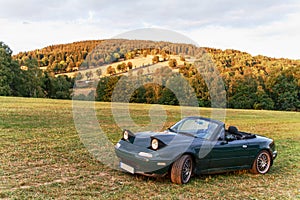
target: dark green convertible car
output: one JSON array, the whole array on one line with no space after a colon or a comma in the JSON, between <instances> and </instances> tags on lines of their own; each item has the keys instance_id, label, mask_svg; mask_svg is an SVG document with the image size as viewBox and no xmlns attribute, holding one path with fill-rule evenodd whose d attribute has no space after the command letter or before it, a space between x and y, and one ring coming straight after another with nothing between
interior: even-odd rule
<instances>
[{"instance_id":1,"label":"dark green convertible car","mask_svg":"<svg viewBox=\"0 0 300 200\"><path fill-rule=\"evenodd\" d=\"M120 160L120 168L125 171L134 174L141 174L149 176L161 176L169 174L172 182L179 184L184 184L188 182L193 174L201 174L214 173L235 170L249 169L252 173L259 174L264 174L268 172L277 154L274 141L272 139L254 134L239 131L236 127L230 126L226 130L224 122L201 117L188 117L181 120L174 125L163 132L145 132L133 133L128 130L124 130L122 139L116 144L115 148L116 154Z\"/></svg>"}]
</instances>

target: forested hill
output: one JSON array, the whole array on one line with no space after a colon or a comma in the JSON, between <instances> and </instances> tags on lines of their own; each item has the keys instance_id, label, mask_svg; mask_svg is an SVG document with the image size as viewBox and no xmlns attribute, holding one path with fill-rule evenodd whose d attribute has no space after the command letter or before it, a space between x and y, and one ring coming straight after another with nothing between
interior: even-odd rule
<instances>
[{"instance_id":1,"label":"forested hill","mask_svg":"<svg viewBox=\"0 0 300 200\"><path fill-rule=\"evenodd\" d=\"M13 56L13 58L19 60L20 64L28 59L35 58L38 62L38 66L43 69L47 69L48 71L52 71L56 73L63 72L70 72L78 70L80 66L88 54L90 52L98 45L103 41L101 40L90 40L86 41L82 41L66 44L61 44L48 46L44 48L26 52L21 52L18 54Z\"/></svg>"},{"instance_id":2,"label":"forested hill","mask_svg":"<svg viewBox=\"0 0 300 200\"><path fill-rule=\"evenodd\" d=\"M20 80L15 78L7 79L5 75L3 80L7 80L5 90L1 88L0 80L0 95L30 96L57 98L70 98L72 94L71 87L73 80L66 76L55 77L54 75L63 74L69 72L76 72L79 68L85 71L74 73L78 80L95 78L95 80L100 78L106 83L97 88L97 101L110 101L111 94L106 91L111 91L119 77L114 76L132 71L146 75L149 80L160 74L153 69L157 63L166 63L171 71L178 71L188 80L195 91L200 105L209 107L211 98L205 82L189 60L193 60L193 57L183 56L177 53L182 51L184 55L194 55L204 50L191 45L183 44L147 41L109 40L92 40L49 46L42 49L21 53L12 56L10 63L6 62L7 69L14 67L15 72L19 66L22 70L17 71L25 77L21 80L25 83L38 77L31 75L37 68L41 69L38 83L32 83L32 85L15 83ZM248 53L235 50L223 50L211 48L204 48L217 68L224 82L227 99L227 107L232 108L281 110L300 110L300 60L295 60L280 58L272 58L264 56L253 56ZM164 86L145 85L137 91L136 95L132 98L131 102L147 103L178 104L174 95ZM5 57L11 57L11 52L8 47L0 43ZM59 90L64 83L69 83L63 93ZM136 60L140 60L148 58L146 63L142 62L138 64ZM140 46L144 48L132 48L131 43ZM107 65L107 68L95 70L100 66ZM100 44L107 44L100 48L94 48ZM18 77L14 71L10 77ZM28 86L27 91L22 87ZM33 85L36 89L32 90Z\"/></svg>"},{"instance_id":3,"label":"forested hill","mask_svg":"<svg viewBox=\"0 0 300 200\"><path fill-rule=\"evenodd\" d=\"M87 56L96 46L100 44L104 40L89 40L87 41L83 41L75 42L67 44L61 44L48 46L44 48L26 52L21 52L16 55L13 55L13 59L18 60L21 65L25 60L30 59L37 59L39 67L48 71L54 72L55 74L62 73L77 71ZM253 56L248 53L230 49L224 50L206 47L205 50L211 55L219 69L227 69L224 71L243 71L245 68L250 67L254 70L259 70L268 71L270 68L280 70L285 69L300 68L300 60L295 60L280 58L272 58L260 55L258 56ZM95 58L92 61L96 66L99 62L99 66L104 63L105 57L99 59Z\"/></svg>"}]
</instances>

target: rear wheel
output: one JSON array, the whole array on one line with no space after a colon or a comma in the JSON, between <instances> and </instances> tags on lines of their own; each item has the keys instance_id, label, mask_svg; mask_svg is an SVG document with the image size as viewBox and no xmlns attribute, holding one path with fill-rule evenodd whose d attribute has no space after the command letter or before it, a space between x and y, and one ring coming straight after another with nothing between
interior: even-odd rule
<instances>
[{"instance_id":1,"label":"rear wheel","mask_svg":"<svg viewBox=\"0 0 300 200\"><path fill-rule=\"evenodd\" d=\"M259 153L254 162L251 170L250 171L255 174L264 174L268 172L271 166L271 157L268 151L264 150Z\"/></svg>"},{"instance_id":2,"label":"rear wheel","mask_svg":"<svg viewBox=\"0 0 300 200\"><path fill-rule=\"evenodd\" d=\"M189 155L183 155L183 156L173 163L171 170L171 180L173 183L180 184L184 184L188 182L189 182L190 179L192 174L193 168L193 161L191 156Z\"/></svg>"}]
</instances>

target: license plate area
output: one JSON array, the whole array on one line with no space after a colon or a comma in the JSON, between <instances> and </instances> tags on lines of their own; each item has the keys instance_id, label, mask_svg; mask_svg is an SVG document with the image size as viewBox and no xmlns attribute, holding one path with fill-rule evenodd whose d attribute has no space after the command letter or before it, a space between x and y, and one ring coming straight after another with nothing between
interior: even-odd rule
<instances>
[{"instance_id":1,"label":"license plate area","mask_svg":"<svg viewBox=\"0 0 300 200\"><path fill-rule=\"evenodd\" d=\"M132 174L134 174L134 168L124 163L120 162L120 168Z\"/></svg>"}]
</instances>

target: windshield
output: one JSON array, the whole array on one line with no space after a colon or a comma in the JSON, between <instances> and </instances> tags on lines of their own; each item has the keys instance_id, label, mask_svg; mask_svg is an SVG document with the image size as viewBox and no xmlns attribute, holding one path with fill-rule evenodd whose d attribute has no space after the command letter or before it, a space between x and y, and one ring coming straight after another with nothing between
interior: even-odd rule
<instances>
[{"instance_id":1,"label":"windshield","mask_svg":"<svg viewBox=\"0 0 300 200\"><path fill-rule=\"evenodd\" d=\"M210 139L218 126L218 124L212 121L206 119L194 118L187 118L180 121L171 127L169 130L173 132L186 134L190 134L196 137L198 137L206 139Z\"/></svg>"}]
</instances>

